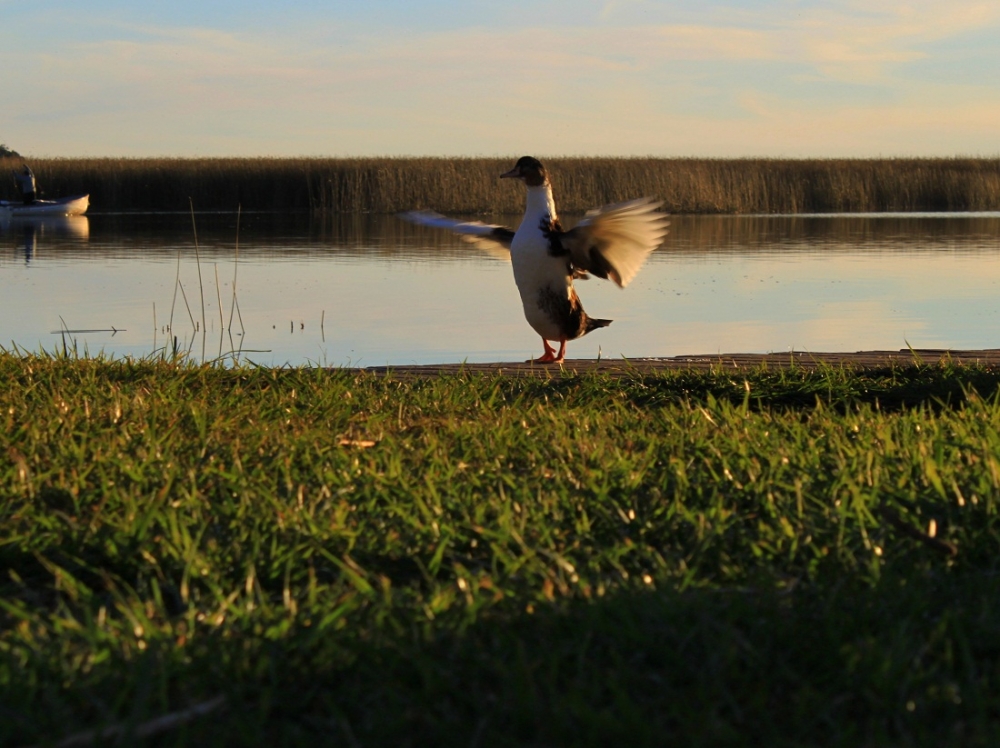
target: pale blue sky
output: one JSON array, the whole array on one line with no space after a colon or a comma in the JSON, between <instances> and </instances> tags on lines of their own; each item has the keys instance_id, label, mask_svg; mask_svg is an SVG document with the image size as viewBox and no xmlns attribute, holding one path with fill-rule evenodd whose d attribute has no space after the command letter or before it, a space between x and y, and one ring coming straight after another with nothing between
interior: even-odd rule
<instances>
[{"instance_id":1,"label":"pale blue sky","mask_svg":"<svg viewBox=\"0 0 1000 748\"><path fill-rule=\"evenodd\" d=\"M724 2L659 2L655 0L455 2L440 0L278 3L261 0L143 3L103 0L85 2L0 0L3 34L0 67L18 74L0 76L0 141L31 156L517 155L802 156L999 155L1000 141L1000 0L798 2L791 0Z\"/></svg>"}]
</instances>

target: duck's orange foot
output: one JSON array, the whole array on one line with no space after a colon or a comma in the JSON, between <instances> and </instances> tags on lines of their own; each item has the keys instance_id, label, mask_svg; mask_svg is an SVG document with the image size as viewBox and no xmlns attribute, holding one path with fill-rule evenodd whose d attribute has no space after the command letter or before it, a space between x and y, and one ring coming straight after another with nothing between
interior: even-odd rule
<instances>
[{"instance_id":1,"label":"duck's orange foot","mask_svg":"<svg viewBox=\"0 0 1000 748\"><path fill-rule=\"evenodd\" d=\"M531 359L525 363L563 363L565 355L566 341L562 341L558 352L543 338L544 353L542 357L535 359Z\"/></svg>"},{"instance_id":2,"label":"duck's orange foot","mask_svg":"<svg viewBox=\"0 0 1000 748\"><path fill-rule=\"evenodd\" d=\"M555 351L548 351L543 356L536 359L531 359L526 362L528 363L561 363L563 359L555 357Z\"/></svg>"}]
</instances>

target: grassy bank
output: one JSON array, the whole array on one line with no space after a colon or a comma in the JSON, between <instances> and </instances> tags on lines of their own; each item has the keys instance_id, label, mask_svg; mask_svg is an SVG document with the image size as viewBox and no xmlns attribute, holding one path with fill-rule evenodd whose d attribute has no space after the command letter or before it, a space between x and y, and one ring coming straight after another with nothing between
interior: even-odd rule
<instances>
[{"instance_id":1,"label":"grassy bank","mask_svg":"<svg viewBox=\"0 0 1000 748\"><path fill-rule=\"evenodd\" d=\"M44 195L55 196L89 192L95 211L146 210L187 210L189 196L201 210L298 210L392 213L420 207L461 214L516 213L523 209L523 195L518 185L500 182L497 175L510 167L513 159L459 158L268 159L264 158L195 159L67 159L30 160ZM642 195L658 195L672 213L795 213L812 212L1000 210L1000 159L836 159L832 160L591 158L545 158L553 177L561 210L571 213ZM13 198L13 180L4 180L5 197ZM21 161L0 159L4 172Z\"/></svg>"},{"instance_id":2,"label":"grassy bank","mask_svg":"<svg viewBox=\"0 0 1000 748\"><path fill-rule=\"evenodd\" d=\"M1000 521L1000 372L975 367L868 372L674 374L612 381L592 376L545 381L462 377L403 383L343 371L228 369L0 356L0 745L47 744L89 729L117 727L133 745L136 730L163 728L155 745L870 745L995 745L1000 736ZM200 704L212 716L183 721Z\"/></svg>"}]
</instances>

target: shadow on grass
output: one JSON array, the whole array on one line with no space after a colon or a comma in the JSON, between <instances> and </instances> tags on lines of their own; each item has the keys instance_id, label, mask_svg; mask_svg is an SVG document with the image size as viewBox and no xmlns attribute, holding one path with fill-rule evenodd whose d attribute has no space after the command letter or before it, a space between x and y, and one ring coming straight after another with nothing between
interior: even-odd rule
<instances>
[{"instance_id":1,"label":"shadow on grass","mask_svg":"<svg viewBox=\"0 0 1000 748\"><path fill-rule=\"evenodd\" d=\"M2 713L6 745L57 739L88 713L87 726L121 720L134 726L165 710L157 704L185 705L224 694L226 709L160 736L155 745L363 745L367 746L654 745L995 745L1000 736L1000 581L992 572L952 574L939 571L909 579L887 575L875 587L804 587L784 593L765 589L626 592L594 601L557 602L532 613L491 614L470 625L445 620L417 622L360 610L369 625L342 628L294 625L278 637L232 626L180 648L169 641L151 641L148 650L95 664L73 689L4 686Z\"/></svg>"},{"instance_id":2,"label":"shadow on grass","mask_svg":"<svg viewBox=\"0 0 1000 748\"><path fill-rule=\"evenodd\" d=\"M737 373L719 372L676 371L650 376L637 371L635 376L612 382L598 373L550 380L523 380L524 396L542 398L553 393L578 405L598 404L611 391L620 392L623 399L640 408L659 406L683 400L699 403L722 401L754 410L768 409L778 411L810 410L820 403L839 412L866 405L890 412L925 406L935 410L960 407L973 394L986 399L995 397L1000 389L1000 369L983 366L944 366L931 365L858 370L823 367L814 370L796 369L788 370L760 369Z\"/></svg>"}]
</instances>

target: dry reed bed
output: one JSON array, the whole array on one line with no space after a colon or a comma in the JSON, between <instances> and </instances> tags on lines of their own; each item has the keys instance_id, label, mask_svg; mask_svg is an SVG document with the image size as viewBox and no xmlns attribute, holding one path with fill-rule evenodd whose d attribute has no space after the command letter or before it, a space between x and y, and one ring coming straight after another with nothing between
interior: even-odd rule
<instances>
[{"instance_id":1,"label":"dry reed bed","mask_svg":"<svg viewBox=\"0 0 1000 748\"><path fill-rule=\"evenodd\" d=\"M497 179L512 162L512 158L50 158L30 160L44 196L89 192L94 211L187 210L189 197L200 210L299 210L323 210L345 213L392 213L419 207L464 214L517 213L524 199L517 186ZM1000 210L1000 158L783 160L764 159L546 158L563 211L574 212L640 195L658 195L671 213L783 213L889 211ZM12 179L4 183L3 196L14 197ZM18 167L20 159L4 159L1 168Z\"/></svg>"}]
</instances>

